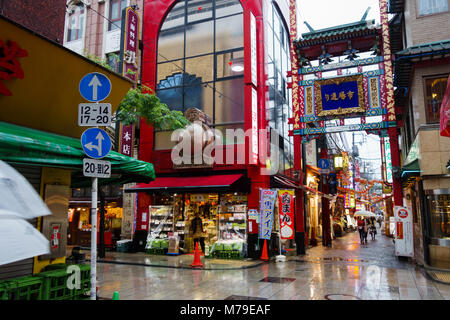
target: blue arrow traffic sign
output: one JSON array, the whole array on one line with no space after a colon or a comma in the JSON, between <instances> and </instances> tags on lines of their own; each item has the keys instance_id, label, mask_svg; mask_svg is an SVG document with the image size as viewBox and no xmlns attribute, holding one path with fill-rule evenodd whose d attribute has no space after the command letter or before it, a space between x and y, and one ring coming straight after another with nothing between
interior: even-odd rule
<instances>
[{"instance_id":1,"label":"blue arrow traffic sign","mask_svg":"<svg viewBox=\"0 0 450 320\"><path fill-rule=\"evenodd\" d=\"M90 157L95 159L99 159L104 157L110 152L111 148L111 140L107 133L103 130L98 128L91 128L84 131L81 137L81 141L82 147L86 155Z\"/></svg>"},{"instance_id":2,"label":"blue arrow traffic sign","mask_svg":"<svg viewBox=\"0 0 450 320\"><path fill-rule=\"evenodd\" d=\"M79 84L79 91L83 98L89 101L94 102L102 101L110 94L111 90L111 83L109 79L103 74L95 72L86 75L82 78Z\"/></svg>"},{"instance_id":3,"label":"blue arrow traffic sign","mask_svg":"<svg viewBox=\"0 0 450 320\"><path fill-rule=\"evenodd\" d=\"M320 158L322 159L319 159L318 164L319 168L324 169L328 169L330 166L328 159L324 158Z\"/></svg>"}]
</instances>

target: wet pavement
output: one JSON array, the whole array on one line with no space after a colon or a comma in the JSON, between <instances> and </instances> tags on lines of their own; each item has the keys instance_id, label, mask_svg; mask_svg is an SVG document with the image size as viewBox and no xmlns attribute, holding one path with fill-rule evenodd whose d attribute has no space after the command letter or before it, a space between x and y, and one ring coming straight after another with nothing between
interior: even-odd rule
<instances>
[{"instance_id":1,"label":"wet pavement","mask_svg":"<svg viewBox=\"0 0 450 320\"><path fill-rule=\"evenodd\" d=\"M334 240L332 248L318 246L308 249L304 256L291 256L284 262L277 263L273 261L261 264L257 261L241 261L245 269L237 268L235 262L218 259L201 259L210 270L197 270L186 268L169 267L170 263L174 264L182 262L181 266L191 265L194 256L187 255L175 257L154 256L143 254L134 254L134 262L146 261L152 265L159 261L159 266L147 266L131 264L98 263L98 284L100 297L110 299L116 290L121 300L249 300L274 299L293 300L444 300L450 300L450 286L432 280L414 263L395 257L392 239L378 233L376 240L368 240L368 245L359 245L359 235L355 232ZM109 253L109 259L125 259L120 255Z\"/></svg>"}]
</instances>

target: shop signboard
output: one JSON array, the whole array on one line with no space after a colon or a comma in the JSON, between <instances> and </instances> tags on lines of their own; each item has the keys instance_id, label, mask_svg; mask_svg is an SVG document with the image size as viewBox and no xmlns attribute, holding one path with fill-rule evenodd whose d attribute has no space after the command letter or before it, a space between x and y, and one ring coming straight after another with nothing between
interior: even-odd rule
<instances>
[{"instance_id":1,"label":"shop signboard","mask_svg":"<svg viewBox=\"0 0 450 320\"><path fill-rule=\"evenodd\" d=\"M259 238L262 239L270 240L274 217L274 211L275 199L277 194L276 190L265 189L261 189L260 194L260 215Z\"/></svg>"},{"instance_id":2,"label":"shop signboard","mask_svg":"<svg viewBox=\"0 0 450 320\"><path fill-rule=\"evenodd\" d=\"M278 203L279 211L280 233L281 239L294 239L294 212L293 208L294 200L294 190L278 190L279 205Z\"/></svg>"},{"instance_id":3,"label":"shop signboard","mask_svg":"<svg viewBox=\"0 0 450 320\"><path fill-rule=\"evenodd\" d=\"M121 39L122 39L121 45L120 58L122 64L121 68L123 76L130 78L132 81L137 82L138 59L139 55L138 53L139 47L139 17L136 11L134 11L131 7L127 7L123 12L124 18L122 18L123 23Z\"/></svg>"},{"instance_id":4,"label":"shop signboard","mask_svg":"<svg viewBox=\"0 0 450 320\"><path fill-rule=\"evenodd\" d=\"M120 122L119 137L120 137L119 142L119 153L126 155L133 158L134 140L135 129L134 125L124 125Z\"/></svg>"},{"instance_id":5,"label":"shop signboard","mask_svg":"<svg viewBox=\"0 0 450 320\"><path fill-rule=\"evenodd\" d=\"M394 206L395 228L395 251L397 256L412 257L414 256L413 233L413 229L412 216L410 207Z\"/></svg>"},{"instance_id":6,"label":"shop signboard","mask_svg":"<svg viewBox=\"0 0 450 320\"><path fill-rule=\"evenodd\" d=\"M248 212L248 233L251 234L256 234L258 233L259 215L258 211L255 209L249 209Z\"/></svg>"}]
</instances>

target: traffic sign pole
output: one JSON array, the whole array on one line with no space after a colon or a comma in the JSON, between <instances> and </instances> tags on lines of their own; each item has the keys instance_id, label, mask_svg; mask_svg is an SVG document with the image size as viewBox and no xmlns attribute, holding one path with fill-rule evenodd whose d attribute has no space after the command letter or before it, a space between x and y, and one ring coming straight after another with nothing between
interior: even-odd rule
<instances>
[{"instance_id":1,"label":"traffic sign pole","mask_svg":"<svg viewBox=\"0 0 450 320\"><path fill-rule=\"evenodd\" d=\"M96 276L97 272L96 268L97 252L97 198L98 178L92 178L92 193L91 216L91 295L90 300L97 300L96 293Z\"/></svg>"},{"instance_id":2,"label":"traffic sign pole","mask_svg":"<svg viewBox=\"0 0 450 320\"><path fill-rule=\"evenodd\" d=\"M111 93L111 82L106 76L100 73L94 72L84 76L79 83L79 91L82 97L87 100L95 103L95 111L101 116L99 101L103 100ZM96 277L97 273L96 267L97 253L97 216L98 182L98 177L92 177L91 230L91 276L90 281L91 285L90 300L97 300L97 281ZM111 146L111 142L109 137L106 132L100 129L96 126L96 130L92 128L85 131L81 138L81 144L85 154L92 158L99 159L104 157L110 152ZM79 109L78 122L79 126L89 126L92 124L91 111L85 112L85 107L91 108L89 104L84 104L84 106L79 105ZM107 126L110 122L110 106L109 106L107 122L102 118L95 124L101 123ZM103 168L100 163L100 174L103 174ZM92 176L93 172L88 171L89 175ZM86 161L83 161L83 167L84 167ZM86 114L86 119L82 118ZM95 132L91 136L89 133ZM94 150L98 151L95 154Z\"/></svg>"}]
</instances>

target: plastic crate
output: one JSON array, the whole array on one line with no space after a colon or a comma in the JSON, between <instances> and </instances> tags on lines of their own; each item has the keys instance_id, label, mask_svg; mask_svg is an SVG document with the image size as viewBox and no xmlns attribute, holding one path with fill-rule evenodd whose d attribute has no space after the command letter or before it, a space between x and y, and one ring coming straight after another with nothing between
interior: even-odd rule
<instances>
[{"instance_id":1,"label":"plastic crate","mask_svg":"<svg viewBox=\"0 0 450 320\"><path fill-rule=\"evenodd\" d=\"M51 264L46 266L43 270L43 272L57 270L66 269L67 267L68 266L64 263L59 263L61 264Z\"/></svg>"},{"instance_id":2,"label":"plastic crate","mask_svg":"<svg viewBox=\"0 0 450 320\"><path fill-rule=\"evenodd\" d=\"M19 278L12 279L7 281L8 291L9 300L41 300L43 292L43 281L41 278L32 276L27 276Z\"/></svg>"},{"instance_id":3,"label":"plastic crate","mask_svg":"<svg viewBox=\"0 0 450 320\"><path fill-rule=\"evenodd\" d=\"M0 301L9 300L9 293L8 286L6 282L0 282Z\"/></svg>"},{"instance_id":4,"label":"plastic crate","mask_svg":"<svg viewBox=\"0 0 450 320\"><path fill-rule=\"evenodd\" d=\"M70 290L67 285L67 280L69 276L66 269L60 269L58 270L48 271L37 274L38 277L42 278L43 283L42 298L44 300L73 300L73 291L75 290Z\"/></svg>"},{"instance_id":5,"label":"plastic crate","mask_svg":"<svg viewBox=\"0 0 450 320\"><path fill-rule=\"evenodd\" d=\"M72 290L72 296L73 300L85 300L85 294L89 294L91 287L90 280L91 266L88 264L80 264L82 265L78 265L80 269L80 289L76 288ZM89 300L89 295L88 298Z\"/></svg>"}]
</instances>

